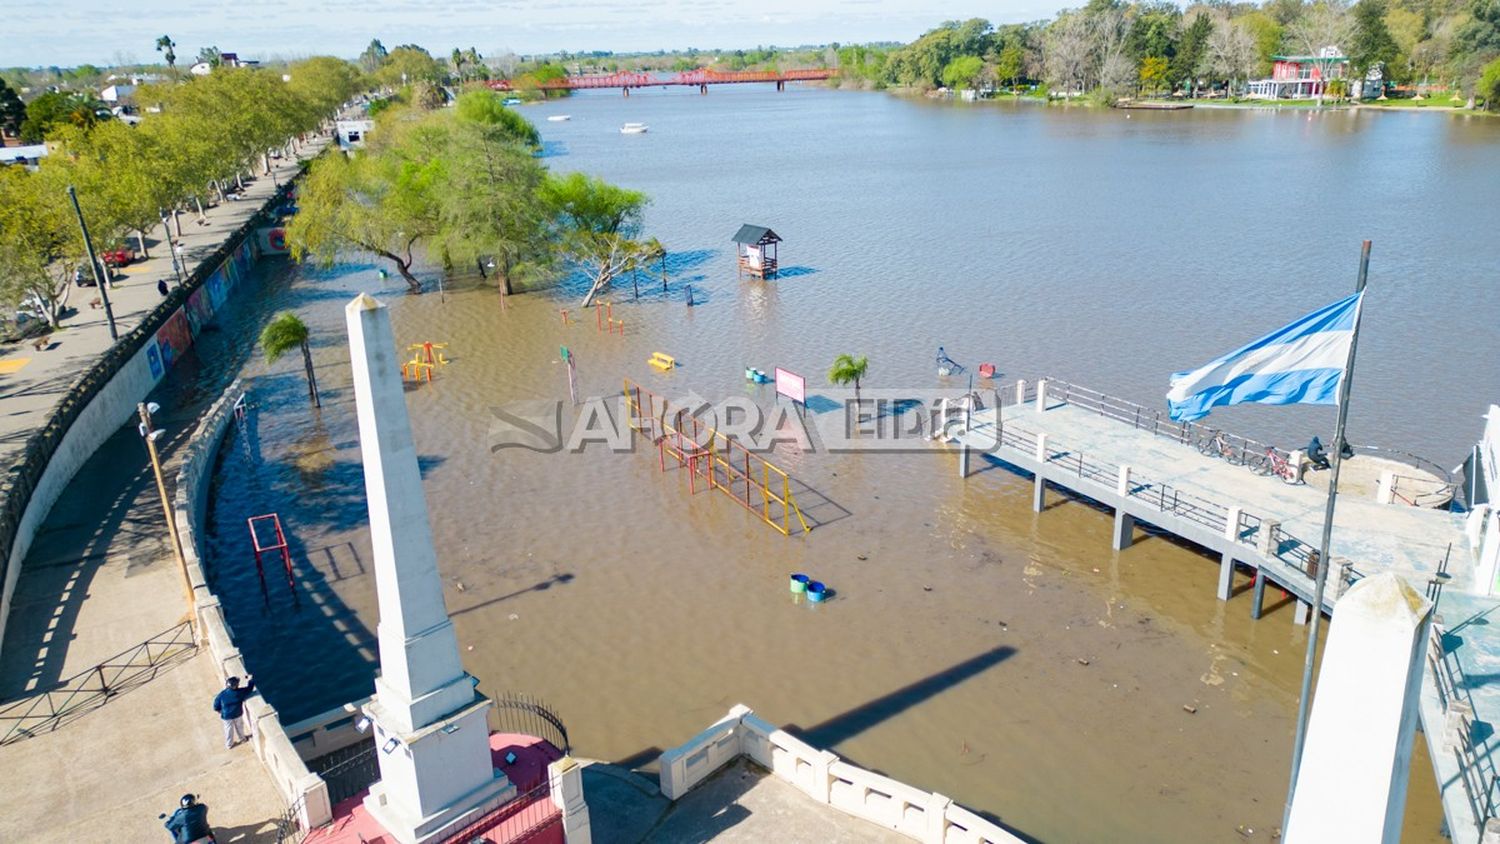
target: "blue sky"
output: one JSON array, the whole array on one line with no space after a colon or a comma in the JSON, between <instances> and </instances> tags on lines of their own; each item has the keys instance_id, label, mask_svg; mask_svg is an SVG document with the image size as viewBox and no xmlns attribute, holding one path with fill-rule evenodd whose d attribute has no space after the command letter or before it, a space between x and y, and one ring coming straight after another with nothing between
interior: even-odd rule
<instances>
[{"instance_id":1,"label":"blue sky","mask_svg":"<svg viewBox=\"0 0 1500 844\"><path fill-rule=\"evenodd\" d=\"M1001 24L1052 16L1059 3L1033 0L948 0L941 4L912 0L763 0L754 4L724 0L448 0L430 3L406 0L5 0L0 49L0 66L68 65L153 60L155 37L168 33L178 45L179 65L209 44L250 58L293 57L324 53L353 57L375 36L388 46L415 41L436 54L446 54L453 46L476 47L485 56L508 48L518 54L589 49L633 51L695 47L701 48L911 39L945 19L981 16Z\"/></svg>"}]
</instances>

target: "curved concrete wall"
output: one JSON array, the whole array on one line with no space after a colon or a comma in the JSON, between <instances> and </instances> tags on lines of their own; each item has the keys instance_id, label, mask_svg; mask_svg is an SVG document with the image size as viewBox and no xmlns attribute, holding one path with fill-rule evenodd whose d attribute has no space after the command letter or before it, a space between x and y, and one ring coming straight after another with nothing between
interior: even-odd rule
<instances>
[{"instance_id":1,"label":"curved concrete wall","mask_svg":"<svg viewBox=\"0 0 1500 844\"><path fill-rule=\"evenodd\" d=\"M86 461L106 439L132 418L137 403L142 401L245 277L256 257L253 233L267 223L273 208L284 201L291 183L269 199L258 213L233 232L219 248L199 264L182 285L74 380L42 426L29 436L22 449L0 471L0 571L0 648L16 582L34 537L60 495Z\"/></svg>"},{"instance_id":2,"label":"curved concrete wall","mask_svg":"<svg viewBox=\"0 0 1500 844\"><path fill-rule=\"evenodd\" d=\"M248 673L220 603L208 585L203 564L207 550L200 531L206 517L214 469L221 444L236 420L235 405L243 394L242 382L237 378L204 415L185 447L177 479L173 512L193 590L199 640L207 643L220 679ZM258 695L246 701L247 714L254 725L251 744L289 807L295 808L304 829L330 822L332 815L328 789L322 778L310 772L280 721L276 710Z\"/></svg>"}]
</instances>

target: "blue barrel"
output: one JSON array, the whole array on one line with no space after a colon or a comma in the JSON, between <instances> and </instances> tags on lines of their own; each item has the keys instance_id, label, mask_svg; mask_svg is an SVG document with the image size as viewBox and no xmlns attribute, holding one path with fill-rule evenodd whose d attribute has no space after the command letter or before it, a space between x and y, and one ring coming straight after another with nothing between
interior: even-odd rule
<instances>
[{"instance_id":1,"label":"blue barrel","mask_svg":"<svg viewBox=\"0 0 1500 844\"><path fill-rule=\"evenodd\" d=\"M790 592L800 594L805 591L810 580L809 576L799 573L790 575Z\"/></svg>"},{"instance_id":2,"label":"blue barrel","mask_svg":"<svg viewBox=\"0 0 1500 844\"><path fill-rule=\"evenodd\" d=\"M822 602L824 599L826 587L822 582L812 581L806 585L806 592L808 600L813 603Z\"/></svg>"}]
</instances>

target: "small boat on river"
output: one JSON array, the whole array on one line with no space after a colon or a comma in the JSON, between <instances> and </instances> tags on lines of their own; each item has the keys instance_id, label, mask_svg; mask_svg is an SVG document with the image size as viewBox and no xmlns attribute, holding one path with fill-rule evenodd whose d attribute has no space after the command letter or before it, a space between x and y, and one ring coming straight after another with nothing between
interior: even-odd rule
<instances>
[{"instance_id":1,"label":"small boat on river","mask_svg":"<svg viewBox=\"0 0 1500 844\"><path fill-rule=\"evenodd\" d=\"M642 134L647 132L649 127L645 123L629 122L623 125L619 131L623 134Z\"/></svg>"},{"instance_id":2,"label":"small boat on river","mask_svg":"<svg viewBox=\"0 0 1500 844\"><path fill-rule=\"evenodd\" d=\"M563 122L571 120L571 116L566 114L559 115L551 115L546 118L548 122Z\"/></svg>"}]
</instances>

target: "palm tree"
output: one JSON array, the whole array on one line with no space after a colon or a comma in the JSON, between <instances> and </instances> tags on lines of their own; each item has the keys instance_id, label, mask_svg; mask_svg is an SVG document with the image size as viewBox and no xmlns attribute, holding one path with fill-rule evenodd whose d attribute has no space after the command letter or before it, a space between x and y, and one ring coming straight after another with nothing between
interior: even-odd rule
<instances>
[{"instance_id":1,"label":"palm tree","mask_svg":"<svg viewBox=\"0 0 1500 844\"><path fill-rule=\"evenodd\" d=\"M163 35L156 40L155 46L157 51L164 53L164 58L169 68L169 71L175 70L175 61L176 55L174 49L176 45L169 36Z\"/></svg>"},{"instance_id":2,"label":"palm tree","mask_svg":"<svg viewBox=\"0 0 1500 844\"><path fill-rule=\"evenodd\" d=\"M321 407L312 360L308 343L309 331L305 323L292 311L284 311L277 314L260 334L260 343L266 356L268 363L273 363L283 355L294 348L300 347L302 353L309 386L310 397L316 408Z\"/></svg>"},{"instance_id":3,"label":"palm tree","mask_svg":"<svg viewBox=\"0 0 1500 844\"><path fill-rule=\"evenodd\" d=\"M828 379L831 383L841 386L853 383L857 401L859 397L860 380L866 376L868 367L868 360L866 356L855 357L848 354L841 354L836 357L828 374Z\"/></svg>"}]
</instances>

